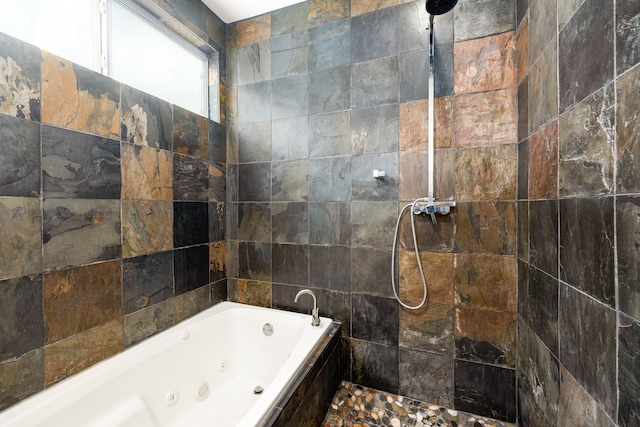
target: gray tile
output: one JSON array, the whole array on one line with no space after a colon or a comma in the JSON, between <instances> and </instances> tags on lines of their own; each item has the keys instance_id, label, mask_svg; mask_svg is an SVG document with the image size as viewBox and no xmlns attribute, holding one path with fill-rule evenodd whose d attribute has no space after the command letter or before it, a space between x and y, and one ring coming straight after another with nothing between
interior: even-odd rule
<instances>
[{"instance_id":1,"label":"gray tile","mask_svg":"<svg viewBox=\"0 0 640 427\"><path fill-rule=\"evenodd\" d=\"M389 104L393 104L398 102L399 81L399 70L398 57L392 56L393 57L382 58L360 63L353 65L352 72L351 103L352 108L365 108Z\"/></svg>"},{"instance_id":2,"label":"gray tile","mask_svg":"<svg viewBox=\"0 0 640 427\"><path fill-rule=\"evenodd\" d=\"M352 200L366 200L370 201L385 200L398 200L398 157L397 153L386 153L384 154L374 154L370 155L354 156L352 160L351 175ZM381 170L385 172L385 176L380 179L373 178L373 170Z\"/></svg>"},{"instance_id":3,"label":"gray tile","mask_svg":"<svg viewBox=\"0 0 640 427\"><path fill-rule=\"evenodd\" d=\"M353 338L376 343L397 346L398 342L399 316L398 305L395 299L371 295L353 293L351 303L352 311L352 334Z\"/></svg>"},{"instance_id":4,"label":"gray tile","mask_svg":"<svg viewBox=\"0 0 640 427\"><path fill-rule=\"evenodd\" d=\"M309 247L305 245L283 244L274 244L272 250L272 280L277 283L288 284L303 286L308 286L309 278ZM277 307L277 300L274 294L274 307ZM287 305L293 305L293 296Z\"/></svg>"},{"instance_id":5,"label":"gray tile","mask_svg":"<svg viewBox=\"0 0 640 427\"><path fill-rule=\"evenodd\" d=\"M620 0L616 2L616 43L617 73L619 75L631 68L640 62L640 6L637 1L631 0Z\"/></svg>"},{"instance_id":6,"label":"gray tile","mask_svg":"<svg viewBox=\"0 0 640 427\"><path fill-rule=\"evenodd\" d=\"M310 73L309 80L309 113L313 114L345 110L349 109L351 97L351 67L348 65L323 70Z\"/></svg>"},{"instance_id":7,"label":"gray tile","mask_svg":"<svg viewBox=\"0 0 640 427\"><path fill-rule=\"evenodd\" d=\"M515 30L515 12L516 2L508 0L500 0L487 3L473 0L461 0L453 10L454 17L455 31L455 41L462 41Z\"/></svg>"},{"instance_id":8,"label":"gray tile","mask_svg":"<svg viewBox=\"0 0 640 427\"><path fill-rule=\"evenodd\" d=\"M309 202L309 238L311 244L330 245L342 245L349 246L351 242L351 231L350 208L349 202Z\"/></svg>"},{"instance_id":9,"label":"gray tile","mask_svg":"<svg viewBox=\"0 0 640 427\"><path fill-rule=\"evenodd\" d=\"M309 9L307 1L276 10L271 13L271 33L272 37L307 29L308 23L308 17Z\"/></svg>"},{"instance_id":10,"label":"gray tile","mask_svg":"<svg viewBox=\"0 0 640 427\"><path fill-rule=\"evenodd\" d=\"M352 63L356 63L372 59L390 56L397 52L398 35L398 8L392 7L378 10L367 14L356 16L351 19L351 59Z\"/></svg>"},{"instance_id":11,"label":"gray tile","mask_svg":"<svg viewBox=\"0 0 640 427\"><path fill-rule=\"evenodd\" d=\"M586 0L565 26L559 32L559 100L560 110L564 111L613 79L614 61L613 0ZM598 39L598 44L592 41Z\"/></svg>"},{"instance_id":12,"label":"gray tile","mask_svg":"<svg viewBox=\"0 0 640 427\"><path fill-rule=\"evenodd\" d=\"M366 247L391 248L393 241L393 233L396 221L397 203L392 201L354 201L351 205L352 237L352 247Z\"/></svg>"},{"instance_id":13,"label":"gray tile","mask_svg":"<svg viewBox=\"0 0 640 427\"><path fill-rule=\"evenodd\" d=\"M614 185L614 150L613 146L615 139L615 93L612 85L608 85L586 98L570 110L560 116L559 127L559 193L561 197L580 196L603 194L612 194Z\"/></svg>"},{"instance_id":14,"label":"gray tile","mask_svg":"<svg viewBox=\"0 0 640 427\"><path fill-rule=\"evenodd\" d=\"M305 73L309 71L309 39L307 31L301 31L294 33L286 34L271 39L271 78L276 78Z\"/></svg>"},{"instance_id":15,"label":"gray tile","mask_svg":"<svg viewBox=\"0 0 640 427\"><path fill-rule=\"evenodd\" d=\"M585 390L601 405L605 412L611 415L615 413L617 400L616 375L616 353L610 350L616 347L616 316L615 311L564 284L560 289L559 307L563 307L559 314L560 362L576 379Z\"/></svg>"},{"instance_id":16,"label":"gray tile","mask_svg":"<svg viewBox=\"0 0 640 427\"><path fill-rule=\"evenodd\" d=\"M309 136L309 120L307 116L275 120L272 123L272 159L275 161L307 158L309 154Z\"/></svg>"},{"instance_id":17,"label":"gray tile","mask_svg":"<svg viewBox=\"0 0 640 427\"><path fill-rule=\"evenodd\" d=\"M238 123L241 124L258 122L271 120L272 116L271 111L271 85L269 81L245 85L238 87Z\"/></svg>"},{"instance_id":18,"label":"gray tile","mask_svg":"<svg viewBox=\"0 0 640 427\"><path fill-rule=\"evenodd\" d=\"M251 123L237 126L237 138L238 162L242 163L255 162L263 162L272 160L272 123L269 121Z\"/></svg>"},{"instance_id":19,"label":"gray tile","mask_svg":"<svg viewBox=\"0 0 640 427\"><path fill-rule=\"evenodd\" d=\"M33 122L4 115L0 115L0 139L3 143L3 148L0 154L0 196L9 196L36 197L40 195L40 171L41 165L40 152L40 123Z\"/></svg>"},{"instance_id":20,"label":"gray tile","mask_svg":"<svg viewBox=\"0 0 640 427\"><path fill-rule=\"evenodd\" d=\"M309 179L310 173L309 161L305 159L302 160L290 161L278 163L274 163L272 167L272 200L277 201L305 201L309 199L310 189Z\"/></svg>"},{"instance_id":21,"label":"gray tile","mask_svg":"<svg viewBox=\"0 0 640 427\"><path fill-rule=\"evenodd\" d=\"M292 202L288 203L272 203L272 217L271 221L272 237L272 242L293 243L305 244L309 243L309 231L308 206L306 202Z\"/></svg>"},{"instance_id":22,"label":"gray tile","mask_svg":"<svg viewBox=\"0 0 640 427\"><path fill-rule=\"evenodd\" d=\"M312 28L309 34L310 43L309 48L309 69L313 71L347 65L351 63L350 48L351 50L351 18L345 20L335 21L324 25Z\"/></svg>"},{"instance_id":23,"label":"gray tile","mask_svg":"<svg viewBox=\"0 0 640 427\"><path fill-rule=\"evenodd\" d=\"M619 372L618 377L620 390L618 420L620 426L630 426L640 424L640 408L638 404L640 401L640 365L637 360L637 356L640 352L640 322L631 319L623 315L620 316L619 341L619 362L618 360Z\"/></svg>"},{"instance_id":24,"label":"gray tile","mask_svg":"<svg viewBox=\"0 0 640 427\"><path fill-rule=\"evenodd\" d=\"M310 286L326 289L342 291L350 291L351 264L350 259L351 259L350 248L343 246L317 246L313 245L309 247L309 268Z\"/></svg>"},{"instance_id":25,"label":"gray tile","mask_svg":"<svg viewBox=\"0 0 640 427\"><path fill-rule=\"evenodd\" d=\"M640 225L638 221L640 214L640 196L619 196L616 201L617 235L618 286L620 310L636 319L640 319L640 306L637 302L640 298L640 254L637 249L640 244Z\"/></svg>"},{"instance_id":26,"label":"gray tile","mask_svg":"<svg viewBox=\"0 0 640 427\"><path fill-rule=\"evenodd\" d=\"M0 338L0 362L4 362L21 356L26 353L44 346L45 340L45 332L43 301L43 283L42 276L38 275L0 281L0 318L3 324L7 326Z\"/></svg>"},{"instance_id":27,"label":"gray tile","mask_svg":"<svg viewBox=\"0 0 640 427\"><path fill-rule=\"evenodd\" d=\"M309 201L349 201L351 198L351 164L350 157L339 157L316 159L309 160Z\"/></svg>"},{"instance_id":28,"label":"gray tile","mask_svg":"<svg viewBox=\"0 0 640 427\"><path fill-rule=\"evenodd\" d=\"M340 112L312 115L309 119L309 155L311 158L347 155L351 153L351 145L350 130L351 116L349 111L342 111Z\"/></svg>"},{"instance_id":29,"label":"gray tile","mask_svg":"<svg viewBox=\"0 0 640 427\"><path fill-rule=\"evenodd\" d=\"M123 294L123 314L128 314L155 304L169 299L174 296L173 283L173 262L172 251L125 259L123 262Z\"/></svg>"},{"instance_id":30,"label":"gray tile","mask_svg":"<svg viewBox=\"0 0 640 427\"><path fill-rule=\"evenodd\" d=\"M251 164L243 164L239 165L238 176L238 193L239 201L269 201L271 198L271 163L253 163Z\"/></svg>"},{"instance_id":31,"label":"gray tile","mask_svg":"<svg viewBox=\"0 0 640 427\"><path fill-rule=\"evenodd\" d=\"M580 199L565 199L560 201L560 278L567 283L585 292L603 303L615 308L615 302L614 231L614 214L613 197L606 198Z\"/></svg>"},{"instance_id":32,"label":"gray tile","mask_svg":"<svg viewBox=\"0 0 640 427\"><path fill-rule=\"evenodd\" d=\"M441 406L448 407L453 407L454 372L453 367L453 359L447 355L442 355L402 348L399 348L399 376L400 384L399 393ZM433 375L424 375L425 372L433 373Z\"/></svg>"},{"instance_id":33,"label":"gray tile","mask_svg":"<svg viewBox=\"0 0 640 427\"><path fill-rule=\"evenodd\" d=\"M45 197L52 198L114 199L119 199L121 195L121 177L120 142L86 134L48 126L42 126L42 150L43 190Z\"/></svg>"},{"instance_id":34,"label":"gray tile","mask_svg":"<svg viewBox=\"0 0 640 427\"><path fill-rule=\"evenodd\" d=\"M351 110L351 130L352 152L354 156L363 154L386 153L398 152L399 134L399 109L397 104L372 108L355 110Z\"/></svg>"},{"instance_id":35,"label":"gray tile","mask_svg":"<svg viewBox=\"0 0 640 427\"><path fill-rule=\"evenodd\" d=\"M238 47L236 51L237 60L238 85L244 85L253 83L262 82L271 78L271 64L272 58L270 45L268 41L263 41L245 46Z\"/></svg>"},{"instance_id":36,"label":"gray tile","mask_svg":"<svg viewBox=\"0 0 640 427\"><path fill-rule=\"evenodd\" d=\"M238 217L237 236L239 240L268 242L271 241L271 234L269 230L271 223L271 212L272 206L268 203L238 203Z\"/></svg>"},{"instance_id":37,"label":"gray tile","mask_svg":"<svg viewBox=\"0 0 640 427\"><path fill-rule=\"evenodd\" d=\"M305 116L308 115L309 105L309 78L307 74L302 74L283 78L271 81L272 91L272 97L271 101L272 109L272 116L273 120L285 118Z\"/></svg>"}]
</instances>

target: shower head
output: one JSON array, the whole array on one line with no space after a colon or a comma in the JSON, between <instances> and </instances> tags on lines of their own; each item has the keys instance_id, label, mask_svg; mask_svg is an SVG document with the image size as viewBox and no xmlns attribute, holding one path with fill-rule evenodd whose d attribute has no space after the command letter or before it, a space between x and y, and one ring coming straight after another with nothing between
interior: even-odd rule
<instances>
[{"instance_id":1,"label":"shower head","mask_svg":"<svg viewBox=\"0 0 640 427\"><path fill-rule=\"evenodd\" d=\"M429 14L434 15L440 15L449 12L457 4L457 0L426 0L426 9Z\"/></svg>"}]
</instances>

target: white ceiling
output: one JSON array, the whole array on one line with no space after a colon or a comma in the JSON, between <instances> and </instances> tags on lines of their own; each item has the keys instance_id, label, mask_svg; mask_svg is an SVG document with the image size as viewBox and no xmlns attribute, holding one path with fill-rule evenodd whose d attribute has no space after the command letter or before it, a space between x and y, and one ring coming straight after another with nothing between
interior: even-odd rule
<instances>
[{"instance_id":1,"label":"white ceiling","mask_svg":"<svg viewBox=\"0 0 640 427\"><path fill-rule=\"evenodd\" d=\"M202 0L204 4L226 23L232 23L256 16L304 1L305 0Z\"/></svg>"}]
</instances>

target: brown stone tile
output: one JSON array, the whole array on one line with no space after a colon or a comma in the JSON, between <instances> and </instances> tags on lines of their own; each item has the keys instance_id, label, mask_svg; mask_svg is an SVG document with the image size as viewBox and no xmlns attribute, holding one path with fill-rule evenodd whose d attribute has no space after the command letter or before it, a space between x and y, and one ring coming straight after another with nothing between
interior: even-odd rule
<instances>
[{"instance_id":1,"label":"brown stone tile","mask_svg":"<svg viewBox=\"0 0 640 427\"><path fill-rule=\"evenodd\" d=\"M194 290L182 294L178 296L173 300L175 312L175 322L176 324L206 309L210 306L210 296L211 292L210 285L206 285Z\"/></svg>"},{"instance_id":2,"label":"brown stone tile","mask_svg":"<svg viewBox=\"0 0 640 427\"><path fill-rule=\"evenodd\" d=\"M173 184L172 157L170 152L147 147L122 143L122 199L151 200L173 200Z\"/></svg>"},{"instance_id":3,"label":"brown stone tile","mask_svg":"<svg viewBox=\"0 0 640 427\"><path fill-rule=\"evenodd\" d=\"M75 65L71 62L43 51L42 76L42 121L53 125L119 140L120 134L119 84L109 78ZM96 87L102 88L103 92L96 95Z\"/></svg>"},{"instance_id":4,"label":"brown stone tile","mask_svg":"<svg viewBox=\"0 0 640 427\"><path fill-rule=\"evenodd\" d=\"M125 258L173 249L173 203L169 201L137 200L122 200L122 253Z\"/></svg>"},{"instance_id":5,"label":"brown stone tile","mask_svg":"<svg viewBox=\"0 0 640 427\"><path fill-rule=\"evenodd\" d=\"M529 188L528 193L530 199L542 199L557 198L558 194L558 121L555 120L532 135L529 140Z\"/></svg>"},{"instance_id":6,"label":"brown stone tile","mask_svg":"<svg viewBox=\"0 0 640 427\"><path fill-rule=\"evenodd\" d=\"M621 76L618 80L616 91L617 97L616 121L617 125L617 160L618 164L617 177L619 183L618 192L640 192L640 122L637 118L640 110L640 64Z\"/></svg>"},{"instance_id":7,"label":"brown stone tile","mask_svg":"<svg viewBox=\"0 0 640 427\"><path fill-rule=\"evenodd\" d=\"M399 316L399 345L402 347L420 350L434 351L447 354L451 353L453 349L453 306L448 304L431 303L427 303L422 309L414 310L400 309Z\"/></svg>"},{"instance_id":8,"label":"brown stone tile","mask_svg":"<svg viewBox=\"0 0 640 427\"><path fill-rule=\"evenodd\" d=\"M235 288L233 286L230 288L232 300L242 303L266 307L271 307L272 295L271 284L266 282L261 282L249 280L238 279Z\"/></svg>"},{"instance_id":9,"label":"brown stone tile","mask_svg":"<svg viewBox=\"0 0 640 427\"><path fill-rule=\"evenodd\" d=\"M44 311L49 333L47 343L53 343L60 340L120 318L122 301L121 300L121 267L119 261L113 261L75 268L50 272L44 275Z\"/></svg>"},{"instance_id":10,"label":"brown stone tile","mask_svg":"<svg viewBox=\"0 0 640 427\"><path fill-rule=\"evenodd\" d=\"M516 312L516 290L517 266L515 257L482 256L476 255L456 254L454 272L455 296L455 304L461 306Z\"/></svg>"},{"instance_id":11,"label":"brown stone tile","mask_svg":"<svg viewBox=\"0 0 640 427\"><path fill-rule=\"evenodd\" d=\"M173 152L183 154L202 159L208 159L208 132L209 132L207 119L180 107L174 105L173 110Z\"/></svg>"},{"instance_id":12,"label":"brown stone tile","mask_svg":"<svg viewBox=\"0 0 640 427\"><path fill-rule=\"evenodd\" d=\"M61 199L45 199L43 203L43 239L44 243L43 258L44 268L48 270L59 268L63 266L79 266L101 261L116 259L121 257L121 204L119 200Z\"/></svg>"},{"instance_id":13,"label":"brown stone tile","mask_svg":"<svg viewBox=\"0 0 640 427\"><path fill-rule=\"evenodd\" d=\"M516 93L514 88L490 92L460 95L455 96L454 104L454 142L456 147L467 147L506 144L510 144L516 142L517 134Z\"/></svg>"},{"instance_id":14,"label":"brown stone tile","mask_svg":"<svg viewBox=\"0 0 640 427\"><path fill-rule=\"evenodd\" d=\"M455 240L455 247L457 251L465 253L493 254L498 255L511 255L515 253L516 230L515 223L515 202L459 202L455 208L456 212L455 219L456 223Z\"/></svg>"},{"instance_id":15,"label":"brown stone tile","mask_svg":"<svg viewBox=\"0 0 640 427\"><path fill-rule=\"evenodd\" d=\"M238 23L233 23L228 25L227 24L226 35L227 45L227 49L236 48L238 45L238 36L239 38L238 29Z\"/></svg>"},{"instance_id":16,"label":"brown stone tile","mask_svg":"<svg viewBox=\"0 0 640 427\"><path fill-rule=\"evenodd\" d=\"M558 113L558 80L557 71L558 55L555 40L543 51L540 57L531 68L528 77L528 134L536 133L543 125L553 119Z\"/></svg>"},{"instance_id":17,"label":"brown stone tile","mask_svg":"<svg viewBox=\"0 0 640 427\"><path fill-rule=\"evenodd\" d=\"M267 14L242 21L237 23L237 46L243 46L270 39L271 35L271 14Z\"/></svg>"},{"instance_id":18,"label":"brown stone tile","mask_svg":"<svg viewBox=\"0 0 640 427\"><path fill-rule=\"evenodd\" d=\"M124 317L123 321L124 337L124 346L128 347L141 341L146 338L162 331L174 325L174 301L165 301L135 312Z\"/></svg>"},{"instance_id":19,"label":"brown stone tile","mask_svg":"<svg viewBox=\"0 0 640 427\"><path fill-rule=\"evenodd\" d=\"M208 163L209 187L209 201L214 202L224 202L226 199L226 165L222 163Z\"/></svg>"},{"instance_id":20,"label":"brown stone tile","mask_svg":"<svg viewBox=\"0 0 640 427\"><path fill-rule=\"evenodd\" d=\"M35 198L24 198L2 197L0 201L0 222L2 229L0 243L0 279L18 277L42 271L42 219L39 200Z\"/></svg>"},{"instance_id":21,"label":"brown stone tile","mask_svg":"<svg viewBox=\"0 0 640 427\"><path fill-rule=\"evenodd\" d=\"M517 150L515 145L501 145L497 146L474 148L468 148L456 151L455 156L455 166L456 200L486 200L505 199L512 200L516 198L517 170Z\"/></svg>"},{"instance_id":22,"label":"brown stone tile","mask_svg":"<svg viewBox=\"0 0 640 427\"><path fill-rule=\"evenodd\" d=\"M418 100L400 104L400 133L399 142L401 151L427 150L428 146L428 100ZM451 147L453 136L453 97L434 98L434 105L435 109L434 116L434 147L439 148L446 148Z\"/></svg>"},{"instance_id":23,"label":"brown stone tile","mask_svg":"<svg viewBox=\"0 0 640 427\"><path fill-rule=\"evenodd\" d=\"M356 16L382 9L400 4L398 0L351 0L351 16Z\"/></svg>"},{"instance_id":24,"label":"brown stone tile","mask_svg":"<svg viewBox=\"0 0 640 427\"><path fill-rule=\"evenodd\" d=\"M44 350L40 348L16 358L14 358L0 364L0 378L2 378L2 382L0 386L0 411L44 389Z\"/></svg>"},{"instance_id":25,"label":"brown stone tile","mask_svg":"<svg viewBox=\"0 0 640 427\"><path fill-rule=\"evenodd\" d=\"M516 67L517 79L516 77L517 84L520 84L528 72L529 66L529 21L528 14L526 14L521 23L518 29L516 37Z\"/></svg>"},{"instance_id":26,"label":"brown stone tile","mask_svg":"<svg viewBox=\"0 0 640 427\"><path fill-rule=\"evenodd\" d=\"M428 287L427 301L440 303L453 304L453 264L454 258L452 253L432 252L428 252L420 251L420 257ZM415 305L420 302L423 296L423 285L414 251L401 250L398 254L399 270L400 296L403 301L411 305Z\"/></svg>"},{"instance_id":27,"label":"brown stone tile","mask_svg":"<svg viewBox=\"0 0 640 427\"><path fill-rule=\"evenodd\" d=\"M459 94L481 92L515 87L515 63L516 45L514 32L508 32L499 35L455 43L454 48L454 93Z\"/></svg>"},{"instance_id":28,"label":"brown stone tile","mask_svg":"<svg viewBox=\"0 0 640 427\"><path fill-rule=\"evenodd\" d=\"M226 266L227 262L227 247L225 240L209 244L210 252L210 269L210 278L211 282L221 280L227 277L227 270Z\"/></svg>"},{"instance_id":29,"label":"brown stone tile","mask_svg":"<svg viewBox=\"0 0 640 427\"><path fill-rule=\"evenodd\" d=\"M582 385L578 382L564 366L561 366L560 371L561 376L560 387L560 399L558 411L558 425L566 426L571 425L578 427L587 427L595 425L603 427L613 427L616 425L609 417L595 398L584 389Z\"/></svg>"},{"instance_id":30,"label":"brown stone tile","mask_svg":"<svg viewBox=\"0 0 640 427\"><path fill-rule=\"evenodd\" d=\"M456 357L467 360L478 361L500 365L515 366L516 358L516 317L515 312L509 312L464 308L455 308L454 334L456 345Z\"/></svg>"},{"instance_id":31,"label":"brown stone tile","mask_svg":"<svg viewBox=\"0 0 640 427\"><path fill-rule=\"evenodd\" d=\"M227 125L237 125L238 121L238 91L237 87L228 87L227 90L227 111L226 109L227 117ZM227 158L230 163L230 159L237 159L237 153L234 158L233 153L227 152ZM237 151L237 145L236 148Z\"/></svg>"},{"instance_id":32,"label":"brown stone tile","mask_svg":"<svg viewBox=\"0 0 640 427\"><path fill-rule=\"evenodd\" d=\"M118 353L123 350L123 335L122 322L118 319L95 328L54 343L45 347L45 386L48 387L61 380L85 369L98 362Z\"/></svg>"},{"instance_id":33,"label":"brown stone tile","mask_svg":"<svg viewBox=\"0 0 640 427\"><path fill-rule=\"evenodd\" d=\"M338 20L349 18L351 14L350 10L351 6L351 0L308 0L309 12L308 18L310 26L316 26L331 22Z\"/></svg>"}]
</instances>

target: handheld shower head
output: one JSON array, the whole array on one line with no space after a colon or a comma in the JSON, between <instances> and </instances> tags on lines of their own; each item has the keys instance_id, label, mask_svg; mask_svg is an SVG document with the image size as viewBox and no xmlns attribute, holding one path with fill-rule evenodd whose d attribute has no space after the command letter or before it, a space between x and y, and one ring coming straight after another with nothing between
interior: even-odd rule
<instances>
[{"instance_id":1,"label":"handheld shower head","mask_svg":"<svg viewBox=\"0 0 640 427\"><path fill-rule=\"evenodd\" d=\"M426 9L429 14L434 15L440 15L449 12L457 4L457 0L426 0Z\"/></svg>"}]
</instances>

